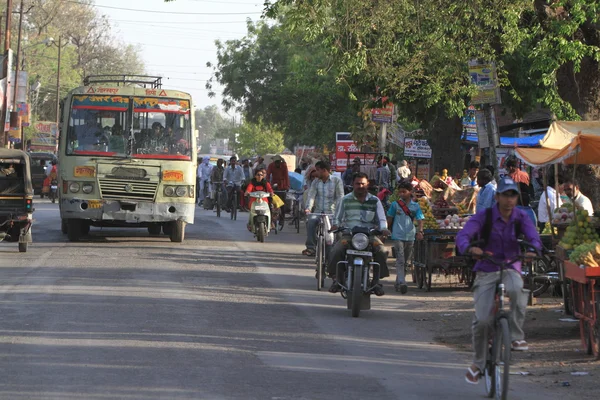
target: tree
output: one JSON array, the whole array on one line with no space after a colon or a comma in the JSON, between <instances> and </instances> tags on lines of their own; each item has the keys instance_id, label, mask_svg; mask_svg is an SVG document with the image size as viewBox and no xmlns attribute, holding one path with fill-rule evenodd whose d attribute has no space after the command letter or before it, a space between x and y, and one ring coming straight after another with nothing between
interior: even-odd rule
<instances>
[{"instance_id":1,"label":"tree","mask_svg":"<svg viewBox=\"0 0 600 400\"><path fill-rule=\"evenodd\" d=\"M241 39L228 41L224 43L217 42L217 63L214 67L214 75L208 83L208 88L215 81L223 86L223 105L226 110L233 109L242 113L247 121L256 124L277 125L283 131L285 144L290 148L297 144L332 144L335 131L346 131L353 126L361 126L361 121L357 114L357 105L348 98L346 88L335 81L335 77L321 68L326 66L324 51L320 44L303 44L300 35L290 34L283 21L276 24L268 24L264 22L248 23L248 35Z\"/></svg>"},{"instance_id":2,"label":"tree","mask_svg":"<svg viewBox=\"0 0 600 400\"><path fill-rule=\"evenodd\" d=\"M252 157L258 155L272 154L279 153L284 150L284 137L282 131L274 126L269 126L259 123L260 124L245 123L236 129L236 150L240 157Z\"/></svg>"},{"instance_id":3,"label":"tree","mask_svg":"<svg viewBox=\"0 0 600 400\"><path fill-rule=\"evenodd\" d=\"M449 117L461 116L474 90L469 84L467 62L472 59L492 60L497 63L503 88L503 102L510 104L517 117L540 104L550 108L560 118L597 118L600 107L599 34L599 2L592 0L547 1L509 0L494 2L479 0L462 3L449 0L402 0L387 2L364 0L314 0L309 2L296 0L267 1L267 16L284 15L290 22L287 26L295 32L302 32L305 41L322 43L329 49L328 56L337 78L348 84L355 98L359 99L379 88L379 93L390 97L405 115L416 119L431 129L441 110ZM445 134L433 140L458 142L459 129L437 129ZM458 125L455 120L450 122L450 128Z\"/></svg>"}]
</instances>

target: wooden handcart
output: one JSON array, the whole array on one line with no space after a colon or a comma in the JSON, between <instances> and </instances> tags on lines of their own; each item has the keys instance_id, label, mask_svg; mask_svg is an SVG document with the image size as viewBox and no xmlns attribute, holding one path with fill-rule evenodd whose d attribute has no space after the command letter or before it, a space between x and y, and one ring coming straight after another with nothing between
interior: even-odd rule
<instances>
[{"instance_id":1,"label":"wooden handcart","mask_svg":"<svg viewBox=\"0 0 600 400\"><path fill-rule=\"evenodd\" d=\"M571 291L574 316L579 319L581 341L583 349L589 354L593 354L596 359L600 359L600 321L598 318L600 315L600 267L593 267L579 266L569 261L564 261L565 276L571 280Z\"/></svg>"},{"instance_id":2,"label":"wooden handcart","mask_svg":"<svg viewBox=\"0 0 600 400\"><path fill-rule=\"evenodd\" d=\"M456 255L455 246L455 240L458 230L425 230L424 239L420 241L415 241L414 260L414 272L418 289L425 287L426 291L431 291L432 287L432 280L434 273L457 277L458 281L468 287L472 285L474 278L474 274L470 266L465 257Z\"/></svg>"}]
</instances>

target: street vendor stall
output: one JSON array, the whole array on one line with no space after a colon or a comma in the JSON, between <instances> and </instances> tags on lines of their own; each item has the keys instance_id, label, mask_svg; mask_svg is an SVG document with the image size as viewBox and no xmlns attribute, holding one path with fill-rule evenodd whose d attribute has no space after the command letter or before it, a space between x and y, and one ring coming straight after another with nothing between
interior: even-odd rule
<instances>
[{"instance_id":1,"label":"street vendor stall","mask_svg":"<svg viewBox=\"0 0 600 400\"><path fill-rule=\"evenodd\" d=\"M413 279L419 288L424 288L431 292L433 275L442 275L449 279L454 278L460 284L470 287L473 283L474 275L469 264L465 258L456 254L455 239L458 232L466 223L469 217L457 215L458 208L453 206L450 199L432 205L427 197L421 197L419 203L425 217L424 226L424 239L415 242Z\"/></svg>"},{"instance_id":2,"label":"street vendor stall","mask_svg":"<svg viewBox=\"0 0 600 400\"><path fill-rule=\"evenodd\" d=\"M600 324L597 317L600 312L600 239L596 230L598 223L586 210L574 210L566 215L565 222L569 226L560 232L562 236L556 250L556 255L560 269L560 275L563 280L563 296L567 313L572 312L580 321L580 333L583 347L589 354L593 354L600 360ZM600 121L555 121L546 135L540 142L541 148L535 149L517 149L517 156L527 163L534 166L544 166L561 162L569 164L600 164Z\"/></svg>"}]
</instances>

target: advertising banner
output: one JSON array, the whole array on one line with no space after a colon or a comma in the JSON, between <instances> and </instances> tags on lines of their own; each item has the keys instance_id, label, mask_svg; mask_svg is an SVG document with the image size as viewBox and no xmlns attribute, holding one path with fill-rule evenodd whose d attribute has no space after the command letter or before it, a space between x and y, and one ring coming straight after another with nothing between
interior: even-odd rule
<instances>
[{"instance_id":1,"label":"advertising banner","mask_svg":"<svg viewBox=\"0 0 600 400\"><path fill-rule=\"evenodd\" d=\"M394 104L389 104L382 108L373 108L371 111L372 121L382 123L392 123L393 119Z\"/></svg>"},{"instance_id":2,"label":"advertising banner","mask_svg":"<svg viewBox=\"0 0 600 400\"><path fill-rule=\"evenodd\" d=\"M428 141L423 139L405 138L404 147L404 154L406 157L410 157L430 159L432 156L432 151L428 143Z\"/></svg>"},{"instance_id":3,"label":"advertising banner","mask_svg":"<svg viewBox=\"0 0 600 400\"><path fill-rule=\"evenodd\" d=\"M496 68L494 63L488 62L479 62L475 60L469 62L469 71L471 78L471 83L477 86L479 92L471 98L471 104L500 104L501 100L499 87L496 74Z\"/></svg>"},{"instance_id":4,"label":"advertising banner","mask_svg":"<svg viewBox=\"0 0 600 400\"><path fill-rule=\"evenodd\" d=\"M463 131L463 140L473 141L477 138L476 111L474 106L470 106L466 111L462 119Z\"/></svg>"},{"instance_id":5,"label":"advertising banner","mask_svg":"<svg viewBox=\"0 0 600 400\"><path fill-rule=\"evenodd\" d=\"M335 153L336 171L341 172L345 171L347 168L347 156L346 152L355 152L359 151L359 147L356 144L351 138L351 134L348 132L336 132L336 149Z\"/></svg>"}]
</instances>

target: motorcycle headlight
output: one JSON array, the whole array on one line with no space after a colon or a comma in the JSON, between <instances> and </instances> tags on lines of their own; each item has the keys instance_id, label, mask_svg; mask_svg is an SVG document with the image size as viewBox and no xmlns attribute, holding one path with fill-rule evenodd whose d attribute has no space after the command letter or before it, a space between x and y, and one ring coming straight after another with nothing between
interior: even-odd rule
<instances>
[{"instance_id":1,"label":"motorcycle headlight","mask_svg":"<svg viewBox=\"0 0 600 400\"><path fill-rule=\"evenodd\" d=\"M82 185L82 192L86 194L89 194L93 192L93 184L89 183L86 183Z\"/></svg>"},{"instance_id":2,"label":"motorcycle headlight","mask_svg":"<svg viewBox=\"0 0 600 400\"><path fill-rule=\"evenodd\" d=\"M187 195L188 190L186 186L178 186L175 191L175 194L179 197L183 197L183 196Z\"/></svg>"},{"instance_id":3,"label":"motorcycle headlight","mask_svg":"<svg viewBox=\"0 0 600 400\"><path fill-rule=\"evenodd\" d=\"M166 186L164 189L164 195L170 197L172 197L175 193L175 187L171 186Z\"/></svg>"},{"instance_id":4,"label":"motorcycle headlight","mask_svg":"<svg viewBox=\"0 0 600 400\"><path fill-rule=\"evenodd\" d=\"M352 245L355 249L360 251L366 249L369 243L369 239L367 235L363 233L356 233L352 238Z\"/></svg>"},{"instance_id":5,"label":"motorcycle headlight","mask_svg":"<svg viewBox=\"0 0 600 400\"><path fill-rule=\"evenodd\" d=\"M80 188L80 184L76 182L71 182L69 185L69 191L73 193L75 193L79 192Z\"/></svg>"}]
</instances>

